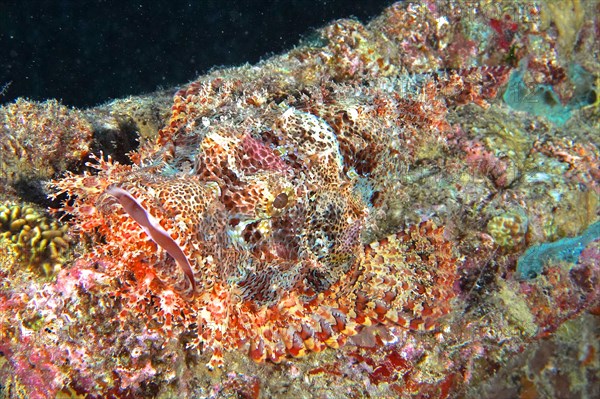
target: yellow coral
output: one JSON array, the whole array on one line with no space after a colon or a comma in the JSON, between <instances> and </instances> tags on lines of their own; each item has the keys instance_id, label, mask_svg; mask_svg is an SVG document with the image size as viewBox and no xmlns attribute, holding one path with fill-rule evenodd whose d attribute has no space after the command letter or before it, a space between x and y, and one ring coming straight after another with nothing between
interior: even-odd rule
<instances>
[{"instance_id":1,"label":"yellow coral","mask_svg":"<svg viewBox=\"0 0 600 399\"><path fill-rule=\"evenodd\" d=\"M49 275L56 271L64 261L63 256L70 245L67 233L68 225L62 225L37 211L34 207L26 204L21 205L9 204L0 205L0 243L7 244L16 252L19 259L29 265L38 267L44 274Z\"/></svg>"},{"instance_id":2,"label":"yellow coral","mask_svg":"<svg viewBox=\"0 0 600 399\"><path fill-rule=\"evenodd\" d=\"M491 235L495 243L501 247L510 248L517 246L523 242L528 226L528 219L521 211L511 211L495 217L490 220L487 226L488 233Z\"/></svg>"}]
</instances>

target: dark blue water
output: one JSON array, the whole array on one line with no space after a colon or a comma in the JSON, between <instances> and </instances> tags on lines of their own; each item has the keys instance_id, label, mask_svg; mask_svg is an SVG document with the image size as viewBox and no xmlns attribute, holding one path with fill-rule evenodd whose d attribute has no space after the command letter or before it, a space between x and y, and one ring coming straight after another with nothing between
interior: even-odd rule
<instances>
[{"instance_id":1,"label":"dark blue water","mask_svg":"<svg viewBox=\"0 0 600 399\"><path fill-rule=\"evenodd\" d=\"M166 87L187 82L215 66L254 63L270 54L283 52L296 44L304 36L333 19L354 16L364 22L393 2L388 0L365 0L355 1L333 0L311 1L304 0L238 1L229 0L185 1L90 1L70 0L38 1L0 0L0 88L11 82L0 98L0 104L21 96L37 100L52 98L62 99L65 104L76 106L91 106L112 98L153 91L162 86Z\"/></svg>"}]
</instances>

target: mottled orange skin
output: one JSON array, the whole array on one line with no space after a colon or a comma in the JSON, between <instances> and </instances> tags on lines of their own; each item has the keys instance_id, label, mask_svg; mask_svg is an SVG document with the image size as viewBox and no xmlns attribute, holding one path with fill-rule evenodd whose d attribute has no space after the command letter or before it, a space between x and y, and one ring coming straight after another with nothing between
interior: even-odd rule
<instances>
[{"instance_id":1,"label":"mottled orange skin","mask_svg":"<svg viewBox=\"0 0 600 399\"><path fill-rule=\"evenodd\" d=\"M154 290L173 289L180 298L172 299L186 308L185 314L194 315L198 328L198 344L213 354L209 366L220 366L223 352L249 344L250 356L257 361L279 361L286 355L299 356L328 347L337 348L364 326L374 323L395 324L417 330L432 330L438 318L448 312L456 265L449 243L442 238L442 230L428 223L364 247L359 238L369 211L352 187L352 182L341 173L343 166L333 131L319 118L293 110L278 121L281 127L308 136L303 141L291 136L290 143L299 149L293 162L277 155L255 139L250 142L264 153L266 161L244 161L250 139L246 137L208 136L202 143L203 152L197 156L195 174L164 177L151 168L124 167L100 160L98 176L70 177L56 184L78 198L67 210L77 216L76 223L84 235L92 234L106 243L94 245L97 256L110 256L121 265L113 273L123 273L147 265L156 275L160 283ZM151 240L116 200L104 191L110 185L116 185L130 193L184 251L193 269L197 291L190 292L183 273L165 251ZM93 189L85 186L94 180ZM317 139L309 140L311 134L317 135Z\"/></svg>"},{"instance_id":2,"label":"mottled orange skin","mask_svg":"<svg viewBox=\"0 0 600 399\"><path fill-rule=\"evenodd\" d=\"M169 123L162 129L154 146L146 145L131 157L137 164L130 167L97 160L98 175L70 176L54 184L74 198L73 205L64 206L85 238L92 236L96 256L113 258L118 264L113 273L127 276L133 271L139 283L129 283L123 295L138 306L152 303L151 319L170 326L173 320L196 329L197 338L193 343L212 355L210 367L221 365L224 352L244 346L255 361L279 361L288 355L299 356L341 346L364 327L376 323L423 331L434 330L439 319L450 310L459 259L439 228L429 221L370 244L364 238L373 235L377 208L398 196L394 175L431 146L442 146L451 127L445 119L448 104L481 103L507 75L507 70L484 68L412 77L405 81L384 77L359 93L351 86L309 88L284 102L276 102L277 94L236 80L218 79L190 84L176 93ZM124 190L171 238L185 254L193 273L193 280L169 255L169 249L156 245L109 191L109 186ZM169 308L165 313L154 299L143 302L143 296L168 298Z\"/></svg>"}]
</instances>

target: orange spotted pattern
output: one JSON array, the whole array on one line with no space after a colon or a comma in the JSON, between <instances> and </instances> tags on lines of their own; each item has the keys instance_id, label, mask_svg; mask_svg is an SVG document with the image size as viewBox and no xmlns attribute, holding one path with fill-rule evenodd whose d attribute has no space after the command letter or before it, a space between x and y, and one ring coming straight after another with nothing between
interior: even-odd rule
<instances>
[{"instance_id":1,"label":"orange spotted pattern","mask_svg":"<svg viewBox=\"0 0 600 399\"><path fill-rule=\"evenodd\" d=\"M172 117L152 148L142 148L134 157L138 164L126 166L95 158L96 174L70 175L53 183L57 190L70 196L63 209L74 216L73 223L83 238L93 243L93 256L112 259L116 266L109 272L124 281L122 295L142 314L153 303L152 322L161 325L167 334L173 334L173 325L185 326L196 337L191 344L210 356L209 367L222 366L225 353L242 348L256 361L273 361L339 347L366 326L377 324L403 327L417 331L433 331L451 308L459 259L442 228L427 221L368 244L366 229L371 225L378 206L372 198L392 198L396 195L394 182L381 180L430 143L442 143L450 125L445 121L446 105L439 91L447 90L461 103L474 99L460 95L469 82L453 87L440 85L440 77L425 79L403 98L389 88L400 84L391 79L355 95L349 96L350 86L338 86L340 102L323 88L299 94L292 104L270 102L265 93L225 80L193 84L176 94ZM183 252L185 261L174 259ZM249 99L261 97L261 104ZM190 273L181 264L189 263Z\"/></svg>"}]
</instances>

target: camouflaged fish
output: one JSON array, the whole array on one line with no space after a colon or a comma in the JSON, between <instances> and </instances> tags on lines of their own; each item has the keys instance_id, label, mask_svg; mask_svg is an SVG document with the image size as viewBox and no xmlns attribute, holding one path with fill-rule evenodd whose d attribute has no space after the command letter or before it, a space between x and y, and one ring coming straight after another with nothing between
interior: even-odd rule
<instances>
[{"instance_id":1,"label":"camouflaged fish","mask_svg":"<svg viewBox=\"0 0 600 399\"><path fill-rule=\"evenodd\" d=\"M220 80L196 82L176 93L171 119L154 144L144 146L131 157L135 165L127 166L96 158L90 165L97 169L96 174L70 175L53 183L58 190L71 195L63 209L74 216L72 224L93 244L93 256L113 259L116 265L110 273L125 277L132 273L155 282L149 295L165 298L160 322L167 325L182 317L197 330L198 346L211 356L210 367L221 366L224 353L242 347L255 361L274 360L340 347L349 338L371 324L395 325L419 331L430 331L450 309L458 259L441 228L428 221L369 244L364 242L366 226L373 224L373 214L384 201L395 196L393 181L398 165L428 143L443 141L449 125L445 121L446 107L435 79L423 79L413 96L397 95L398 80L386 77L369 89L340 85L333 90L318 88L284 100L234 81Z\"/></svg>"}]
</instances>

